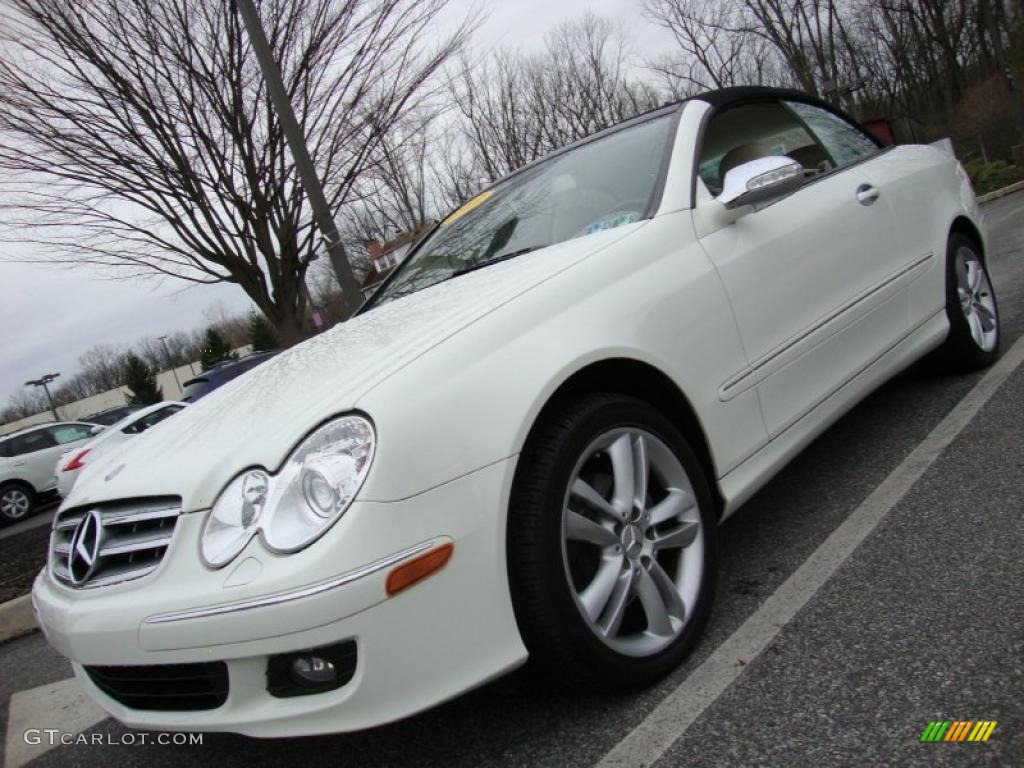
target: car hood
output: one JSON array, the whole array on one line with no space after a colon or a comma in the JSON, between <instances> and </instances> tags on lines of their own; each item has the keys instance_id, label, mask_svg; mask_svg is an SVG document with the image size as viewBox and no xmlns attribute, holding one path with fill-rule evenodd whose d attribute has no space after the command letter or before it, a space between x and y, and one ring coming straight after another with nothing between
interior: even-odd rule
<instances>
[{"instance_id":1,"label":"car hood","mask_svg":"<svg viewBox=\"0 0 1024 768\"><path fill-rule=\"evenodd\" d=\"M640 228L644 221L569 241L461 276L373 309L296 346L212 392L159 426L113 449L96 462L87 464L64 506L69 507L106 500L150 496L181 496L184 512L209 507L217 493L239 470L256 465L275 471L298 441L319 423L356 406L361 395L421 355L485 315Z\"/></svg>"}]
</instances>

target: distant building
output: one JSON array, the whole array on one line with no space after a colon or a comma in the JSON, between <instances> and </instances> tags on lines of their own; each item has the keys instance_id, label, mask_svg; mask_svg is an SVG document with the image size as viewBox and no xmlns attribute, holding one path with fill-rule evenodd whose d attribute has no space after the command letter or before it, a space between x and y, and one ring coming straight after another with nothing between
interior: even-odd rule
<instances>
[{"instance_id":1,"label":"distant building","mask_svg":"<svg viewBox=\"0 0 1024 768\"><path fill-rule=\"evenodd\" d=\"M433 226L435 222L429 222L416 230L405 232L382 244L378 241L372 240L367 245L367 252L371 261L371 267L364 279L361 288L364 298L368 298L397 266L401 263L412 248Z\"/></svg>"}]
</instances>

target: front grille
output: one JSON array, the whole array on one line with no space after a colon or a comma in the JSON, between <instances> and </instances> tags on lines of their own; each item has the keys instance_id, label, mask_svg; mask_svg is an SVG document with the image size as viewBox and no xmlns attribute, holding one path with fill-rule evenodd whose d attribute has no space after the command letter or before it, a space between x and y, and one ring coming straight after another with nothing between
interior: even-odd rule
<instances>
[{"instance_id":1,"label":"front grille","mask_svg":"<svg viewBox=\"0 0 1024 768\"><path fill-rule=\"evenodd\" d=\"M89 666L83 667L93 683L107 695L129 708L140 710L180 711L210 710L219 707L226 701L228 690L228 676L226 663L219 662L134 666Z\"/></svg>"},{"instance_id":2,"label":"front grille","mask_svg":"<svg viewBox=\"0 0 1024 768\"><path fill-rule=\"evenodd\" d=\"M160 563L170 543L180 511L180 498L168 497L111 502L65 510L55 519L50 545L50 571L54 578L69 586L77 588L98 587L141 577L153 571ZM76 532L81 534L76 546Z\"/></svg>"}]
</instances>

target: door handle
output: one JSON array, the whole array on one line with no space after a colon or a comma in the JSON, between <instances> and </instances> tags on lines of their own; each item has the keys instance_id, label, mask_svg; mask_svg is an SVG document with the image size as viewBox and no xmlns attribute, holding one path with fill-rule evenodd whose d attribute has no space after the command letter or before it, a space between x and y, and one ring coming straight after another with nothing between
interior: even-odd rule
<instances>
[{"instance_id":1,"label":"door handle","mask_svg":"<svg viewBox=\"0 0 1024 768\"><path fill-rule=\"evenodd\" d=\"M869 184L862 184L857 188L856 197L859 203L866 206L872 205L879 197L880 193L877 188Z\"/></svg>"},{"instance_id":2,"label":"door handle","mask_svg":"<svg viewBox=\"0 0 1024 768\"><path fill-rule=\"evenodd\" d=\"M20 467L25 465L27 461L22 461L14 462L13 461L12 466L16 467Z\"/></svg>"}]
</instances>

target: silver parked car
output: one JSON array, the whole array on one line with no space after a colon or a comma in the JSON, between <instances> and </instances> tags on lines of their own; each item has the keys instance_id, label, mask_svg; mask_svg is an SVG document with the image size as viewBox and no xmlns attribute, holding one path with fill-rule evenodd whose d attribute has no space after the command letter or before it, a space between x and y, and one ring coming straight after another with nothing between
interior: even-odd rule
<instances>
[{"instance_id":1,"label":"silver parked car","mask_svg":"<svg viewBox=\"0 0 1024 768\"><path fill-rule=\"evenodd\" d=\"M0 521L7 523L16 522L28 516L40 498L54 491L56 486L55 465L61 454L75 444L87 440L103 428L89 422L58 422L33 426L0 438Z\"/></svg>"}]
</instances>

